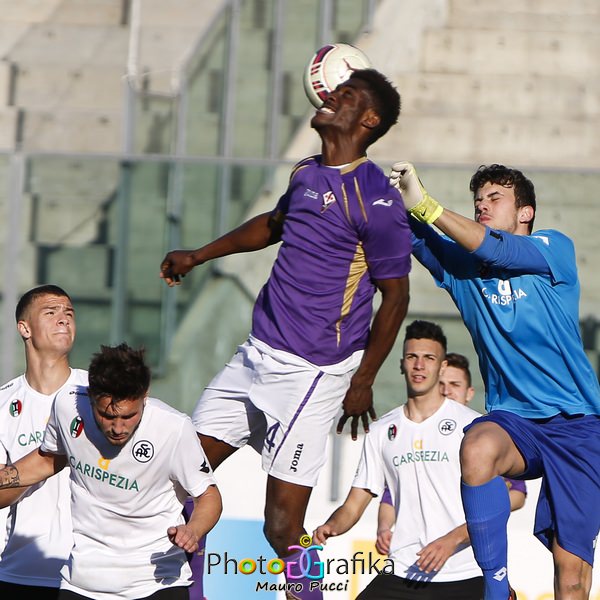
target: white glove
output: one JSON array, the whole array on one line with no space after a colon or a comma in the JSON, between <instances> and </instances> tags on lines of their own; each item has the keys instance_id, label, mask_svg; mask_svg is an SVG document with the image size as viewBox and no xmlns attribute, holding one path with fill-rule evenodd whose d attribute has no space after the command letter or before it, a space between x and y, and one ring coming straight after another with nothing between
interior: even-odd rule
<instances>
[{"instance_id":1,"label":"white glove","mask_svg":"<svg viewBox=\"0 0 600 600\"><path fill-rule=\"evenodd\" d=\"M444 209L437 201L430 196L421 183L414 167L411 163L403 161L394 163L389 179L390 184L398 189L402 195L406 207L410 214L418 220L431 225L442 213Z\"/></svg>"}]
</instances>

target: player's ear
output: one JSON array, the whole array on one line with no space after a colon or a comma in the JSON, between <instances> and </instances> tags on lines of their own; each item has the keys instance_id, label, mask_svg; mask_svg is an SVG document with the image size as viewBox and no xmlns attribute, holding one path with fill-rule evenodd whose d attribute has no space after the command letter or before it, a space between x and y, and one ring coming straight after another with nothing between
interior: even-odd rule
<instances>
[{"instance_id":1,"label":"player's ear","mask_svg":"<svg viewBox=\"0 0 600 600\"><path fill-rule=\"evenodd\" d=\"M372 108L366 109L366 111L362 121L363 126L369 129L373 129L377 127L381 123L381 118L377 112Z\"/></svg>"},{"instance_id":2,"label":"player's ear","mask_svg":"<svg viewBox=\"0 0 600 600\"><path fill-rule=\"evenodd\" d=\"M532 206L527 205L519 208L519 221L522 223L530 223L534 218L535 212Z\"/></svg>"},{"instance_id":3,"label":"player's ear","mask_svg":"<svg viewBox=\"0 0 600 600\"><path fill-rule=\"evenodd\" d=\"M474 397L475 391L474 386L473 388L472 386L467 389L466 400L467 405L472 399Z\"/></svg>"},{"instance_id":4,"label":"player's ear","mask_svg":"<svg viewBox=\"0 0 600 600\"><path fill-rule=\"evenodd\" d=\"M28 339L31 337L31 333L28 325L26 321L22 320L21 320L17 322L17 329L19 333L24 340Z\"/></svg>"}]
</instances>

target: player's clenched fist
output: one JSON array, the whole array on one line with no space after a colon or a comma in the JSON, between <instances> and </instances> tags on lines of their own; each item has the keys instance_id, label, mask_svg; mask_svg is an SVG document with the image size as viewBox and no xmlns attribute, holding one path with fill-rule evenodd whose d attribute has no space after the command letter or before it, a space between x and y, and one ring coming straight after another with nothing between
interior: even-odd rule
<instances>
[{"instance_id":1,"label":"player's clenched fist","mask_svg":"<svg viewBox=\"0 0 600 600\"><path fill-rule=\"evenodd\" d=\"M174 250L167 254L161 263L160 277L170 286L181 284L180 278L182 278L198 264L194 258L194 253L188 250Z\"/></svg>"},{"instance_id":2,"label":"player's clenched fist","mask_svg":"<svg viewBox=\"0 0 600 600\"><path fill-rule=\"evenodd\" d=\"M411 163L404 161L394 163L389 179L390 184L395 187L401 192L406 208L413 217L425 223L432 224L442 213L444 209L437 201L430 196L421 183L414 167Z\"/></svg>"},{"instance_id":3,"label":"player's clenched fist","mask_svg":"<svg viewBox=\"0 0 600 600\"><path fill-rule=\"evenodd\" d=\"M314 530L312 540L313 544L325 545L328 538L332 537L337 536L337 532L333 530L332 526L325 523Z\"/></svg>"},{"instance_id":4,"label":"player's clenched fist","mask_svg":"<svg viewBox=\"0 0 600 600\"><path fill-rule=\"evenodd\" d=\"M181 548L186 552L193 553L198 550L198 537L189 525L181 525L168 528L167 533L170 540L173 544Z\"/></svg>"}]
</instances>

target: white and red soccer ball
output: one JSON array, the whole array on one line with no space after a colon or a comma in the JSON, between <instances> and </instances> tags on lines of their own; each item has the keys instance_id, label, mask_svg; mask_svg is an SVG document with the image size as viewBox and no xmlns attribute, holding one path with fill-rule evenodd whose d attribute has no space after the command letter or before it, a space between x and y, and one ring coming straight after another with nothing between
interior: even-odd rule
<instances>
[{"instance_id":1,"label":"white and red soccer ball","mask_svg":"<svg viewBox=\"0 0 600 600\"><path fill-rule=\"evenodd\" d=\"M349 44L338 43L324 46L315 53L305 68L303 81L305 93L312 105L318 108L322 105L329 92L348 79L354 70L373 68L371 62L364 52L358 48Z\"/></svg>"}]
</instances>

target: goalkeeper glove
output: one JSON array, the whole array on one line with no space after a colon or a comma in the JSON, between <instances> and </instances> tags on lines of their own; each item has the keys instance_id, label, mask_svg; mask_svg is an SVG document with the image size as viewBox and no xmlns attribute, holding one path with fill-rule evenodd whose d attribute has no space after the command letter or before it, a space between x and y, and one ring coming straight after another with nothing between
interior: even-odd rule
<instances>
[{"instance_id":1,"label":"goalkeeper glove","mask_svg":"<svg viewBox=\"0 0 600 600\"><path fill-rule=\"evenodd\" d=\"M444 209L435 199L430 196L423 186L419 179L414 167L411 163L401 161L393 165L389 180L390 184L401 192L406 208L413 217L420 221L431 225L442 213Z\"/></svg>"}]
</instances>

